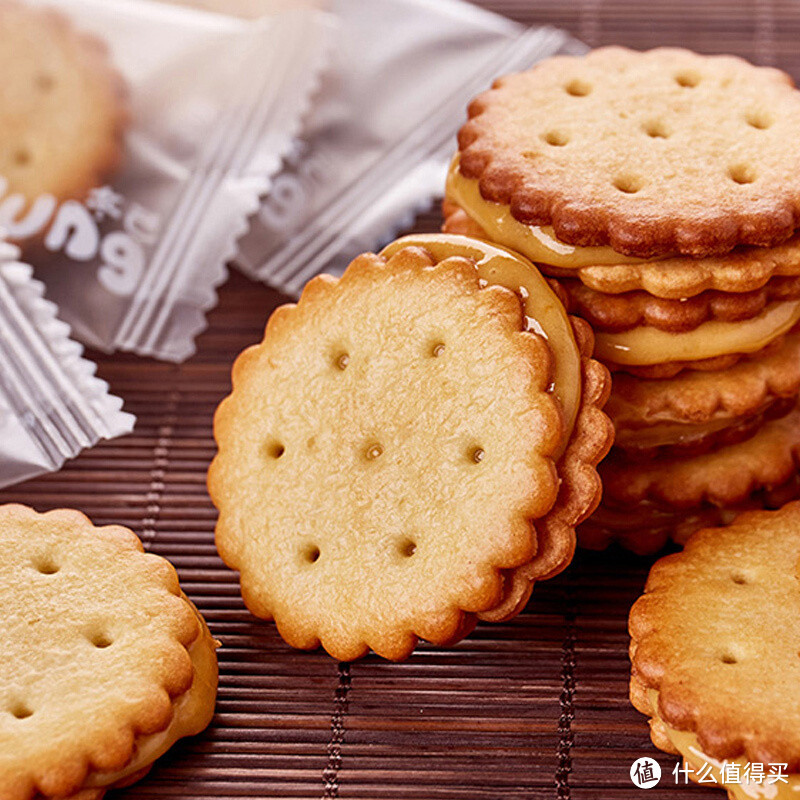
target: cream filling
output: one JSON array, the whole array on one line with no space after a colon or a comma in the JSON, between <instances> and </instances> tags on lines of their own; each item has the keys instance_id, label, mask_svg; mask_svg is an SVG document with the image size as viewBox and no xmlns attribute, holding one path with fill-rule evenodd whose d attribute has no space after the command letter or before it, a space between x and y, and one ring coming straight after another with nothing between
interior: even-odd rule
<instances>
[{"instance_id":1,"label":"cream filling","mask_svg":"<svg viewBox=\"0 0 800 800\"><path fill-rule=\"evenodd\" d=\"M709 321L690 332L673 333L648 326L641 326L619 333L596 332L595 354L599 359L622 365L643 366L679 361L693 361L736 353L753 353L788 331L800 318L800 301L786 301L771 304L758 317L741 322ZM608 247L581 247L566 244L558 239L551 228L527 225L514 218L508 205L487 201L482 197L477 180L465 178L459 170L460 158L457 153L451 164L447 179L446 196L463 209L479 225L493 241L517 251L532 261L567 270L574 270L590 266L641 263L660 259L643 260L625 256Z\"/></svg>"},{"instance_id":2,"label":"cream filling","mask_svg":"<svg viewBox=\"0 0 800 800\"><path fill-rule=\"evenodd\" d=\"M551 347L555 359L552 392L560 404L565 424L565 432L559 457L570 438L576 420L582 393L581 358L570 322L563 305L534 265L525 259L498 246L461 236L441 234L426 235L410 235L397 240L382 251L383 257L390 257L405 247L416 246L424 248L439 260L457 256L469 258L474 261L480 278L490 285L498 285L510 289L521 298L530 329L542 335Z\"/></svg>"},{"instance_id":3,"label":"cream filling","mask_svg":"<svg viewBox=\"0 0 800 800\"><path fill-rule=\"evenodd\" d=\"M595 356L601 360L623 365L654 365L677 361L694 361L731 354L757 352L790 330L800 319L800 300L774 302L767 306L761 314L748 320L734 322L711 320L688 332L674 333L643 325L621 333L597 332L596 337Z\"/></svg>"},{"instance_id":4,"label":"cream filling","mask_svg":"<svg viewBox=\"0 0 800 800\"><path fill-rule=\"evenodd\" d=\"M562 269L572 270L592 266L640 263L646 260L626 256L607 246L595 246L585 247L570 245L559 240L550 226L544 227L527 225L514 218L508 205L485 200L481 194L477 180L465 178L459 170L460 157L457 153L451 164L446 183L446 197L465 210L474 221L478 223L493 241L516 251L533 261Z\"/></svg>"},{"instance_id":5,"label":"cream filling","mask_svg":"<svg viewBox=\"0 0 800 800\"><path fill-rule=\"evenodd\" d=\"M643 449L667 445L673 445L696 441L724 430L737 428L744 424L755 422L762 415L775 406L777 401L769 399L749 413L732 417L721 414L702 422L682 422L667 418L658 418L649 423L640 420L635 427L626 427L624 421L616 431L615 443L638 449Z\"/></svg>"},{"instance_id":6,"label":"cream filling","mask_svg":"<svg viewBox=\"0 0 800 800\"><path fill-rule=\"evenodd\" d=\"M702 439L745 421L748 417L720 419L701 423L692 423L664 422L655 424L650 427L633 430L626 429L618 430L616 434L616 442L620 445L634 446L638 449L645 449L668 445L674 445Z\"/></svg>"},{"instance_id":7,"label":"cream filling","mask_svg":"<svg viewBox=\"0 0 800 800\"><path fill-rule=\"evenodd\" d=\"M789 774L786 782L769 783L765 778L769 773L769 765L764 765L765 780L760 783L753 782L723 783L724 763L705 754L699 746L697 736L690 732L680 731L670 727L657 715L658 701L658 692L653 689L650 693L650 700L654 713L654 719L661 723L671 742L680 753L684 760L696 773L707 764L711 775L716 779L716 784L710 781L707 785L725 787L736 800L798 800L800 796L800 774ZM739 764L739 774L743 776L747 762L745 758L727 759L727 764Z\"/></svg>"},{"instance_id":8,"label":"cream filling","mask_svg":"<svg viewBox=\"0 0 800 800\"><path fill-rule=\"evenodd\" d=\"M205 622L198 614L201 630L195 641L187 648L194 668L194 675L191 687L175 701L173 717L168 727L162 732L137 738L135 753L130 763L120 771L96 773L89 774L82 788L98 788L111 786L148 767L172 747L181 738L198 734L207 727L213 716L217 689L218 669L216 654L216 642L212 637Z\"/></svg>"}]
</instances>

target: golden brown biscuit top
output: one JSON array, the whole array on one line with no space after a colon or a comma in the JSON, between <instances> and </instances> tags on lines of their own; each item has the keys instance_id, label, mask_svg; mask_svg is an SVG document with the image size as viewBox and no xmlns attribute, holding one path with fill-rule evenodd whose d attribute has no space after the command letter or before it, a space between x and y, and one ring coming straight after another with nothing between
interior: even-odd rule
<instances>
[{"instance_id":1,"label":"golden brown biscuit top","mask_svg":"<svg viewBox=\"0 0 800 800\"><path fill-rule=\"evenodd\" d=\"M582 246L609 245L622 254L647 258L672 253L700 256L726 252L741 244L771 246L789 237L800 220L800 156L795 133L800 125L800 96L787 75L774 69L758 68L731 56L703 56L681 49L662 48L642 53L617 47L596 50L585 57L557 57L545 61L526 72L507 76L470 104L468 121L459 134L461 169L466 178L478 179L484 199L509 204L514 218L528 225L551 225L561 241Z\"/></svg>"},{"instance_id":2,"label":"golden brown biscuit top","mask_svg":"<svg viewBox=\"0 0 800 800\"><path fill-rule=\"evenodd\" d=\"M800 734L798 692L800 684L800 584L797 573L800 556L800 503L794 502L775 512L756 511L740 515L729 528L703 530L692 536L683 552L663 558L652 568L643 597L636 602L630 614L634 676L641 688L658 691L658 717L673 729L695 733L703 752L718 760L742 757L752 762L788 764L788 772L800 772Z\"/></svg>"},{"instance_id":3,"label":"golden brown biscuit top","mask_svg":"<svg viewBox=\"0 0 800 800\"><path fill-rule=\"evenodd\" d=\"M62 510L39 514L21 505L0 506L0 777L0 795L6 800L26 799L37 794L62 797L80 789L91 771L112 772L124 768L134 756L136 737L165 730L173 717L173 699L188 691L193 679L192 661L187 649L202 631L196 613L182 595L174 569L163 559L143 552L139 539L125 527L95 527L78 511Z\"/></svg>"}]
</instances>

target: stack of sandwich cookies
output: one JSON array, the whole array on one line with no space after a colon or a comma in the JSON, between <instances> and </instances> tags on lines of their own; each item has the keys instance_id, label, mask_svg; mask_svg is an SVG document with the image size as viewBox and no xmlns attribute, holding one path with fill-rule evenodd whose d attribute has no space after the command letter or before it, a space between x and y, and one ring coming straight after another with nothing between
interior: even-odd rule
<instances>
[{"instance_id":1,"label":"stack of sandwich cookies","mask_svg":"<svg viewBox=\"0 0 800 800\"><path fill-rule=\"evenodd\" d=\"M196 609L181 591L175 571L163 558L144 553L141 543L131 531L115 526L96 528L78 511L62 510L39 514L22 505L0 506L0 717L0 795L5 800L100 800L108 789L128 785L145 776L155 761L180 738L201 732L213 716L217 685L216 644Z\"/></svg>"},{"instance_id":2,"label":"stack of sandwich cookies","mask_svg":"<svg viewBox=\"0 0 800 800\"><path fill-rule=\"evenodd\" d=\"M609 47L580 58L556 58L504 79L472 103L447 182L444 230L482 237L522 252L556 283L569 310L591 323L596 337L595 356L612 370L615 383L607 410L616 427L615 449L601 468L605 488L602 508L580 531L584 544L603 547L613 537L643 552L658 547L669 534L682 539L696 524L713 523L742 507L784 499L797 489L794 474L800 436L795 408L800 387L800 281L800 153L792 143L792 130L800 121L800 95L782 72L755 67L733 57L703 57L683 50L663 49L642 53ZM725 463L741 468L740 474L724 480Z\"/></svg>"},{"instance_id":3,"label":"stack of sandwich cookies","mask_svg":"<svg viewBox=\"0 0 800 800\"><path fill-rule=\"evenodd\" d=\"M682 756L687 777L727 790L731 800L795 798L800 792L800 742L797 731L800 623L800 503L794 502L777 511L748 512L738 516L730 527L695 532L682 552L665 557L653 566L643 596L634 604L630 616L632 674L630 688L632 704L650 719L651 739L658 748Z\"/></svg>"},{"instance_id":4,"label":"stack of sandwich cookies","mask_svg":"<svg viewBox=\"0 0 800 800\"><path fill-rule=\"evenodd\" d=\"M281 635L296 648L323 647L337 658L350 660L372 650L392 660L407 657L420 638L445 646L467 635L478 620L504 621L522 610L536 581L555 575L571 561L575 545L575 526L597 506L601 490L595 467L610 446L613 431L601 409L610 388L607 370L589 358L593 336L583 321L569 319L562 304L530 262L498 247L458 236L435 235L403 238L378 255L364 254L351 263L340 280L321 275L307 285L297 305L280 307L270 318L263 342L242 353L233 368L233 392L219 407L214 426L219 450L209 472L209 492L220 511L216 545L227 564L240 572L244 600L255 615L275 620Z\"/></svg>"}]
</instances>

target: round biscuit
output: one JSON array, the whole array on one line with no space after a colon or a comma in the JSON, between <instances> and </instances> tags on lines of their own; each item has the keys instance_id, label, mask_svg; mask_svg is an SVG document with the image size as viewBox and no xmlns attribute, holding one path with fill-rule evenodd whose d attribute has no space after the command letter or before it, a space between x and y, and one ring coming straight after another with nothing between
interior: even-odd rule
<instances>
[{"instance_id":1,"label":"round biscuit","mask_svg":"<svg viewBox=\"0 0 800 800\"><path fill-rule=\"evenodd\" d=\"M741 758L752 763L783 764L788 774L800 772L800 734L795 716L797 705L795 693L800 679L800 585L798 567L800 556L800 503L793 502L776 511L743 512L727 527L700 530L689 539L683 552L664 557L652 567L643 595L634 605L630 614L632 677L631 697L639 711L654 717L653 743L674 753L668 729L695 734L703 754L719 761Z\"/></svg>"},{"instance_id":2,"label":"round biscuit","mask_svg":"<svg viewBox=\"0 0 800 800\"><path fill-rule=\"evenodd\" d=\"M737 245L771 247L787 239L800 224L800 155L793 141L800 121L800 95L785 72L757 67L732 56L704 56L674 47L638 52L619 47L605 47L581 57L560 56L543 61L528 71L503 77L469 105L469 119L458 134L462 175L478 181L484 199L509 205L514 218L527 225L551 225L560 240L578 246L608 245L624 255L646 258L677 253L695 257L728 252Z\"/></svg>"},{"instance_id":3,"label":"round biscuit","mask_svg":"<svg viewBox=\"0 0 800 800\"><path fill-rule=\"evenodd\" d=\"M0 506L0 695L0 795L6 800L30 800L35 797L60 798L77 793L98 791L91 780L103 773L115 774L131 764L141 738L167 730L173 718L175 705L193 685L194 667L188 648L207 631L190 602L182 594L174 568L164 559L144 552L140 540L128 529L116 526L94 527L82 513L63 509L41 514L21 505ZM213 700L204 718L206 725L213 709Z\"/></svg>"},{"instance_id":4,"label":"round biscuit","mask_svg":"<svg viewBox=\"0 0 800 800\"><path fill-rule=\"evenodd\" d=\"M218 408L214 430L220 450L209 471L209 489L220 512L216 545L227 564L240 572L243 597L255 615L274 619L283 638L301 649L322 646L338 659L350 660L371 649L392 660L408 656L419 638L446 644L468 632L477 614L496 607L503 599L504 573L531 561L538 547L535 521L550 512L558 496L558 478L552 458L565 436L559 410L549 391L553 354L543 338L526 331L520 301L513 292L496 286L482 287L474 265L459 257L437 261L421 247L406 247L387 259L368 253L354 260L339 281L324 275L308 284L296 306L284 306L271 316L263 342L242 353L233 369L233 392Z\"/></svg>"},{"instance_id":5,"label":"round biscuit","mask_svg":"<svg viewBox=\"0 0 800 800\"><path fill-rule=\"evenodd\" d=\"M121 78L112 65L107 48L98 38L78 32L65 16L51 9L34 8L14 0L0 0L0 73L3 77L0 95L0 187L6 195L21 195L28 205L43 195L52 195L58 200L83 199L90 189L99 185L118 168L122 155L121 137L127 121L125 91Z\"/></svg>"}]
</instances>

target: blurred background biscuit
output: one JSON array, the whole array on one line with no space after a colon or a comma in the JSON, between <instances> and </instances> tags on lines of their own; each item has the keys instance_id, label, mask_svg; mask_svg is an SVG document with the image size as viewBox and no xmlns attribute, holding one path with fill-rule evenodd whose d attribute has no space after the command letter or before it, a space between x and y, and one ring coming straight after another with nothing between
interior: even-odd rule
<instances>
[{"instance_id":1,"label":"blurred background biscuit","mask_svg":"<svg viewBox=\"0 0 800 800\"><path fill-rule=\"evenodd\" d=\"M20 194L27 206L42 195L52 195L58 200L83 199L90 189L103 183L120 165L123 153L121 140L127 117L123 82L111 63L106 46L98 38L78 32L67 18L54 10L30 7L16 0L0 0L0 72L3 76L0 92L0 184L8 195Z\"/></svg>"}]
</instances>

